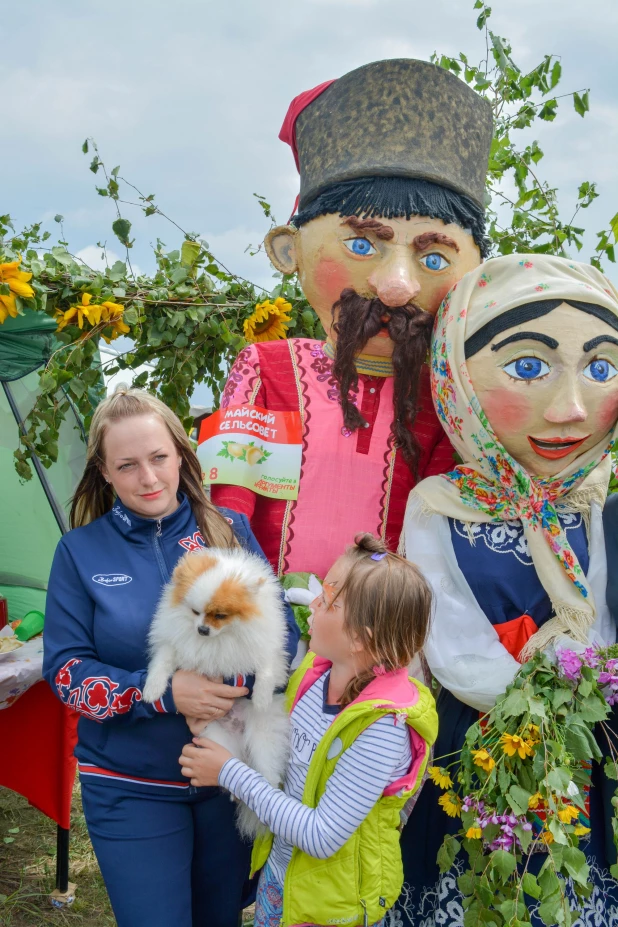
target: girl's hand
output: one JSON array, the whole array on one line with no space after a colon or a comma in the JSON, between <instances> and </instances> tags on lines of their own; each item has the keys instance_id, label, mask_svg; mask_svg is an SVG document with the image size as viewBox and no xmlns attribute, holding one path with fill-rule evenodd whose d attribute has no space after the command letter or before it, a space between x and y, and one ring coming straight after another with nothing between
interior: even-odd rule
<instances>
[{"instance_id":1,"label":"girl's hand","mask_svg":"<svg viewBox=\"0 0 618 927\"><path fill-rule=\"evenodd\" d=\"M222 746L206 738L194 738L192 744L186 744L179 759L183 775L189 778L191 786L217 786L219 773L227 760L232 758L232 754Z\"/></svg>"},{"instance_id":2,"label":"girl's hand","mask_svg":"<svg viewBox=\"0 0 618 927\"><path fill-rule=\"evenodd\" d=\"M202 727L209 722L225 715L232 707L236 698L248 695L248 689L244 687L234 687L211 681L205 677L193 671L177 670L172 677L172 693L177 711L187 717L200 719L204 721Z\"/></svg>"}]
</instances>

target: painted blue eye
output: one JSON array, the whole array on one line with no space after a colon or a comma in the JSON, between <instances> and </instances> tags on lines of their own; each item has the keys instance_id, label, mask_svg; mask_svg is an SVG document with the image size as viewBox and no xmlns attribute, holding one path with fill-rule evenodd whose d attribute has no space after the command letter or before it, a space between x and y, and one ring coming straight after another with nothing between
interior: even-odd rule
<instances>
[{"instance_id":1,"label":"painted blue eye","mask_svg":"<svg viewBox=\"0 0 618 927\"><path fill-rule=\"evenodd\" d=\"M606 360L600 359L595 359L583 371L584 376L597 382L606 382L614 378L618 372L613 364Z\"/></svg>"},{"instance_id":2,"label":"painted blue eye","mask_svg":"<svg viewBox=\"0 0 618 927\"><path fill-rule=\"evenodd\" d=\"M533 356L519 358L502 368L510 376L515 379L526 380L534 380L544 376L551 371L548 364L538 358Z\"/></svg>"},{"instance_id":3,"label":"painted blue eye","mask_svg":"<svg viewBox=\"0 0 618 927\"><path fill-rule=\"evenodd\" d=\"M438 253L431 253L424 256L419 260L428 270L435 271L439 271L449 266L449 262L444 257Z\"/></svg>"},{"instance_id":4,"label":"painted blue eye","mask_svg":"<svg viewBox=\"0 0 618 927\"><path fill-rule=\"evenodd\" d=\"M354 237L356 238L349 239L344 242L345 246L354 254L362 256L368 256L377 253L375 248L368 239L360 237Z\"/></svg>"}]
</instances>

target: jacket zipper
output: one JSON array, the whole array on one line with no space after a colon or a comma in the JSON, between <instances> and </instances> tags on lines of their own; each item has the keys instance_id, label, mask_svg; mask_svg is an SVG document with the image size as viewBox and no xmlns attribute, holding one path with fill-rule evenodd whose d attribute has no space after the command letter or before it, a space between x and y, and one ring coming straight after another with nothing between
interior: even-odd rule
<instances>
[{"instance_id":1,"label":"jacket zipper","mask_svg":"<svg viewBox=\"0 0 618 927\"><path fill-rule=\"evenodd\" d=\"M169 573L165 561L159 540L162 536L162 519L157 519L155 523L155 529L153 537L153 543L158 566L162 577L166 584L169 580Z\"/></svg>"},{"instance_id":2,"label":"jacket zipper","mask_svg":"<svg viewBox=\"0 0 618 927\"><path fill-rule=\"evenodd\" d=\"M360 850L360 842L357 837L358 865L358 880L359 896L362 889L362 868ZM358 897L364 913L363 916L363 927L369 927L367 908L366 901L362 898Z\"/></svg>"}]
</instances>

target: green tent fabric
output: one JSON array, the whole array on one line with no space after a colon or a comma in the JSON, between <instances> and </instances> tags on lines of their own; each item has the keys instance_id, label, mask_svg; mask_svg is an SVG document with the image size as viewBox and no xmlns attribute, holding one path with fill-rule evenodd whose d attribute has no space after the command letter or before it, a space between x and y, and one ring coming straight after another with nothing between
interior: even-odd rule
<instances>
[{"instance_id":1,"label":"green tent fabric","mask_svg":"<svg viewBox=\"0 0 618 927\"><path fill-rule=\"evenodd\" d=\"M0 327L0 594L8 599L10 620L20 619L33 608L44 610L46 587L55 547L62 533L68 529L68 515L70 500L84 467L86 444L82 425L76 413L69 415L60 430L58 461L48 469L43 468L38 460L34 460L33 477L29 482L21 483L14 467L13 453L19 443L19 426L35 403L38 386L38 372L59 345L53 334L56 327L53 319L43 313L26 310L25 314L15 319L9 318Z\"/></svg>"}]
</instances>

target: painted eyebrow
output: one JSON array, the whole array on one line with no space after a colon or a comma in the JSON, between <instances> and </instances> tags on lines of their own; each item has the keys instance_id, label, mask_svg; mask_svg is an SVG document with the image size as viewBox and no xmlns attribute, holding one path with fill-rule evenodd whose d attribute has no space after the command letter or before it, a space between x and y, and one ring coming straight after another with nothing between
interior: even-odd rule
<instances>
[{"instance_id":1,"label":"painted eyebrow","mask_svg":"<svg viewBox=\"0 0 618 927\"><path fill-rule=\"evenodd\" d=\"M559 342L555 339L545 334L534 332L519 332L511 335L491 347L491 351L496 351L510 343L525 340L533 340L538 341L544 344L548 347L555 350L559 346Z\"/></svg>"},{"instance_id":2,"label":"painted eyebrow","mask_svg":"<svg viewBox=\"0 0 618 927\"><path fill-rule=\"evenodd\" d=\"M412 247L418 251L424 251L433 244L441 244L454 250L459 253L460 249L456 242L448 236L437 231L430 230L415 237L412 242Z\"/></svg>"},{"instance_id":3,"label":"painted eyebrow","mask_svg":"<svg viewBox=\"0 0 618 927\"><path fill-rule=\"evenodd\" d=\"M610 335L601 335L590 340L583 345L584 352L588 352L592 350L602 343L607 342L618 345L618 339Z\"/></svg>"},{"instance_id":4,"label":"painted eyebrow","mask_svg":"<svg viewBox=\"0 0 618 927\"><path fill-rule=\"evenodd\" d=\"M349 216L342 219L342 225L348 225L356 232L361 233L364 231L369 231L374 233L378 239L385 240L392 240L395 234L393 228L373 218L360 219L358 216Z\"/></svg>"}]
</instances>

